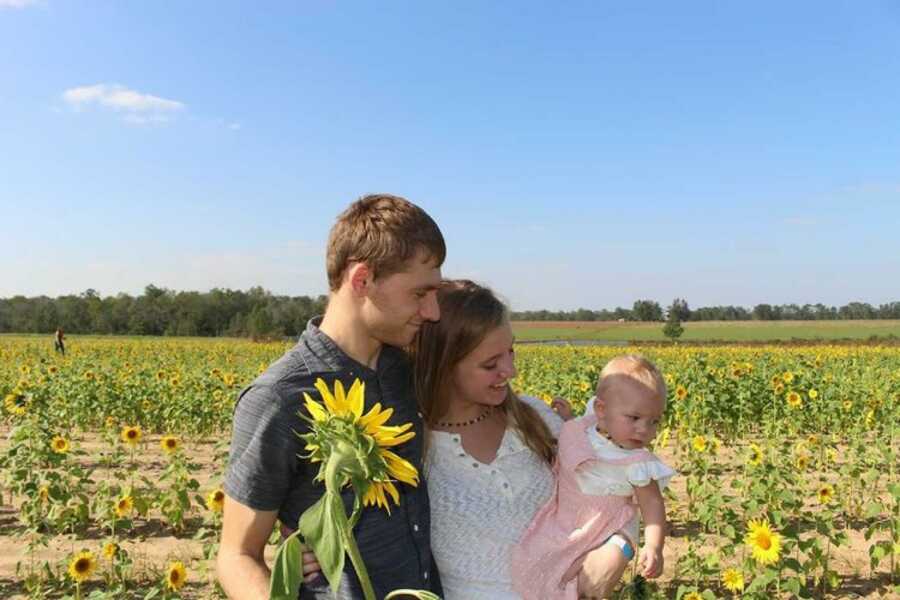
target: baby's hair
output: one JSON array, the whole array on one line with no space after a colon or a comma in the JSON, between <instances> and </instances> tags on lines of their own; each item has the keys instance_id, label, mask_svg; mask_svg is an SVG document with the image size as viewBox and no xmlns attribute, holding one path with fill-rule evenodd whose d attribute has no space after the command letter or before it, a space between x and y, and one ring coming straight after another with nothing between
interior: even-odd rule
<instances>
[{"instance_id":1,"label":"baby's hair","mask_svg":"<svg viewBox=\"0 0 900 600\"><path fill-rule=\"evenodd\" d=\"M665 407L667 396L667 390L665 380L658 368L651 361L640 355L633 354L617 356L610 360L601 371L595 398L603 398L610 387L615 384L616 378L610 375L623 375L635 380L656 393Z\"/></svg>"}]
</instances>

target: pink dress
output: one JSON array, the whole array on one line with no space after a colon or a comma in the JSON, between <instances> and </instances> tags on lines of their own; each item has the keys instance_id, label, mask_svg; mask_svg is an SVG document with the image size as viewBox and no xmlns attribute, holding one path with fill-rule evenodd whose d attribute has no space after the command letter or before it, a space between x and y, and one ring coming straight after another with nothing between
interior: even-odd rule
<instances>
[{"instance_id":1,"label":"pink dress","mask_svg":"<svg viewBox=\"0 0 900 600\"><path fill-rule=\"evenodd\" d=\"M577 483L575 473L578 466L587 461L597 461L620 465L641 462L653 457L649 451L635 452L626 459L606 461L597 457L591 446L586 433L589 428L596 427L596 419L591 417L567 421L560 432L557 461L554 468L557 474L555 493L537 513L512 553L511 571L513 586L524 600L577 600L577 576L563 582L563 576L575 566L579 566L588 552L596 548L610 536L624 528L637 514L637 508L631 496L604 495L600 496L584 494Z\"/></svg>"}]
</instances>

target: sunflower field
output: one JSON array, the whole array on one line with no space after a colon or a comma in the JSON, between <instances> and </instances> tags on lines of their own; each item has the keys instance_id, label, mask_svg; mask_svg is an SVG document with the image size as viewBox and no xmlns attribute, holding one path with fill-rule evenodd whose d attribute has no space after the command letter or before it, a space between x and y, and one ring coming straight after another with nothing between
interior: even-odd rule
<instances>
[{"instance_id":1,"label":"sunflower field","mask_svg":"<svg viewBox=\"0 0 900 600\"><path fill-rule=\"evenodd\" d=\"M900 486L897 429L900 407L900 348L888 346L821 346L637 346L626 349L654 359L667 378L670 402L654 450L679 472L666 496L671 530L666 543L664 576L652 582L627 574L619 598L899 598L900 592ZM54 355L52 344L44 338L2 336L0 350L0 598L222 598L215 583L212 557L216 554L223 498L220 486L227 458L232 410L238 392L289 346L282 343L187 339L71 338L66 356ZM548 399L557 396L570 398L579 412L592 394L601 367L623 348L519 345L515 391Z\"/></svg>"}]
</instances>

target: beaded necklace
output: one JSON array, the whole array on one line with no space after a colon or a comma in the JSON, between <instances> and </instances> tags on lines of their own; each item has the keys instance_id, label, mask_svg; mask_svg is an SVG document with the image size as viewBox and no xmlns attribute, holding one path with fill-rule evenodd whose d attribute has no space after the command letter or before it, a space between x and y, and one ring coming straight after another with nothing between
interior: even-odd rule
<instances>
[{"instance_id":1,"label":"beaded necklace","mask_svg":"<svg viewBox=\"0 0 900 600\"><path fill-rule=\"evenodd\" d=\"M493 411L493 407L489 406L484 409L481 415L467 421L459 422L436 422L435 425L442 428L460 428L475 424L487 418Z\"/></svg>"}]
</instances>

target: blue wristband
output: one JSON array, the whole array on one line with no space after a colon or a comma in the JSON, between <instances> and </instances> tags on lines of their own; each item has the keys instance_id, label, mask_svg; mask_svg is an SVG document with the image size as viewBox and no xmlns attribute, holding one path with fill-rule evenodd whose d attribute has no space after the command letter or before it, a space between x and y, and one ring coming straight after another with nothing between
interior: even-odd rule
<instances>
[{"instance_id":1,"label":"blue wristband","mask_svg":"<svg viewBox=\"0 0 900 600\"><path fill-rule=\"evenodd\" d=\"M610 542L619 547L626 559L630 561L635 555L633 547L625 537L619 534L614 534L607 539L607 542Z\"/></svg>"}]
</instances>

